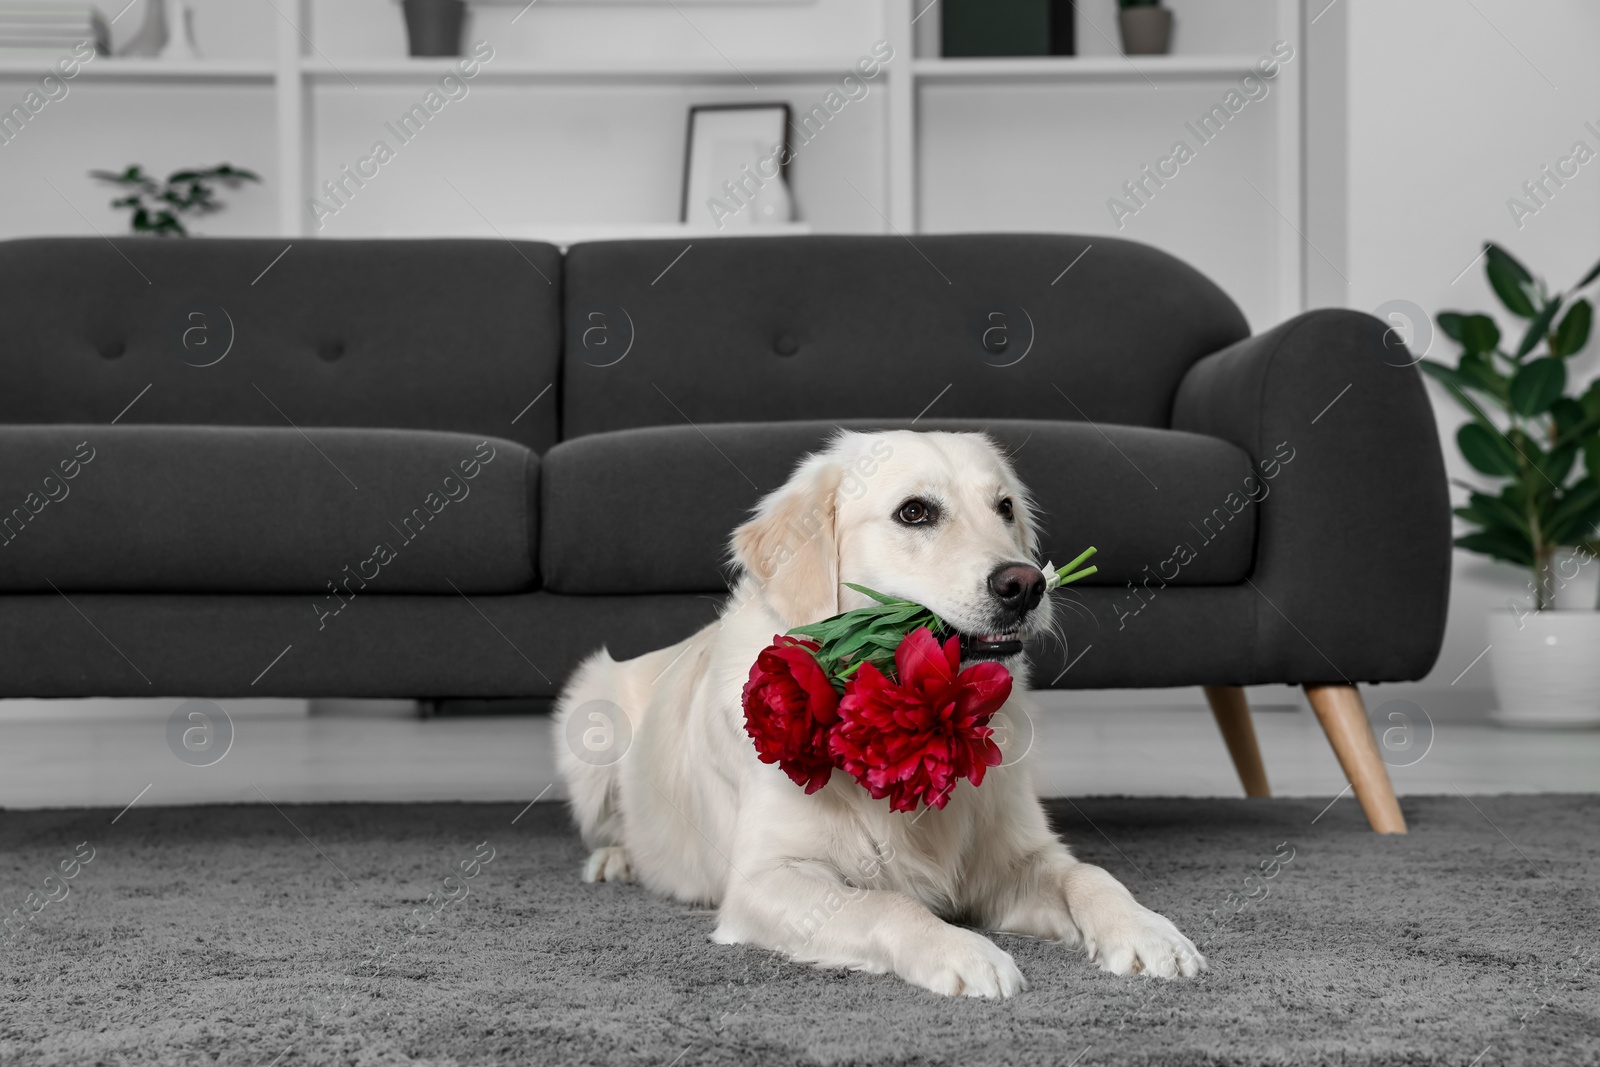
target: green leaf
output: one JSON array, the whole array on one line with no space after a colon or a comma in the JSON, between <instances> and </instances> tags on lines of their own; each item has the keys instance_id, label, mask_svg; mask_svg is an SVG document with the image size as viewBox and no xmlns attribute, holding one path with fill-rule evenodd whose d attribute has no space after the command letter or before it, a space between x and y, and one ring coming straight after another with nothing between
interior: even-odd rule
<instances>
[{"instance_id":1,"label":"green leaf","mask_svg":"<svg viewBox=\"0 0 1600 1067\"><path fill-rule=\"evenodd\" d=\"M1509 377L1497 370L1486 355L1462 353L1457 370L1459 375L1472 387L1490 396L1504 406L1508 398L1510 381Z\"/></svg>"},{"instance_id":2,"label":"green leaf","mask_svg":"<svg viewBox=\"0 0 1600 1067\"><path fill-rule=\"evenodd\" d=\"M1551 539L1557 544L1574 545L1592 542L1600 532L1600 497L1587 503L1586 507L1562 522L1558 529L1559 537Z\"/></svg>"},{"instance_id":3,"label":"green leaf","mask_svg":"<svg viewBox=\"0 0 1600 1067\"><path fill-rule=\"evenodd\" d=\"M1501 333L1492 319L1482 315L1473 315L1464 319L1462 328L1463 332L1462 343L1467 352L1488 354L1496 351L1501 339Z\"/></svg>"},{"instance_id":4,"label":"green leaf","mask_svg":"<svg viewBox=\"0 0 1600 1067\"><path fill-rule=\"evenodd\" d=\"M1471 399L1462 388L1457 386L1452 380L1440 379L1445 389L1468 413L1473 420L1491 432L1498 432L1497 428L1494 423L1490 421L1484 413L1481 406ZM1502 409L1506 406L1505 401L1496 396L1495 401Z\"/></svg>"},{"instance_id":5,"label":"green leaf","mask_svg":"<svg viewBox=\"0 0 1600 1067\"><path fill-rule=\"evenodd\" d=\"M1598 277L1600 277L1600 262L1597 262L1584 276L1577 284L1574 288L1575 291L1583 289Z\"/></svg>"},{"instance_id":6,"label":"green leaf","mask_svg":"<svg viewBox=\"0 0 1600 1067\"><path fill-rule=\"evenodd\" d=\"M1600 499L1596 499L1586 508L1566 519L1556 528L1556 534L1550 536L1552 543L1564 545L1576 545L1593 542L1600 531Z\"/></svg>"},{"instance_id":7,"label":"green leaf","mask_svg":"<svg viewBox=\"0 0 1600 1067\"><path fill-rule=\"evenodd\" d=\"M1551 406L1550 411L1558 431L1564 434L1582 425L1588 416L1581 403L1571 397L1563 396L1555 401Z\"/></svg>"},{"instance_id":8,"label":"green leaf","mask_svg":"<svg viewBox=\"0 0 1600 1067\"><path fill-rule=\"evenodd\" d=\"M1523 511L1502 497L1475 492L1468 497L1472 508L1482 514L1485 518L1477 520L1484 524L1493 524L1509 526L1526 534L1528 530L1527 519Z\"/></svg>"},{"instance_id":9,"label":"green leaf","mask_svg":"<svg viewBox=\"0 0 1600 1067\"><path fill-rule=\"evenodd\" d=\"M1513 453L1517 455L1526 463L1536 468L1543 469L1547 458L1539 441L1520 428L1513 426L1504 433L1504 438ZM1531 489L1536 492L1545 492L1550 487L1541 479L1529 481Z\"/></svg>"},{"instance_id":10,"label":"green leaf","mask_svg":"<svg viewBox=\"0 0 1600 1067\"><path fill-rule=\"evenodd\" d=\"M1600 436L1588 438L1582 445L1582 450L1584 455L1585 469L1589 476L1600 478Z\"/></svg>"},{"instance_id":11,"label":"green leaf","mask_svg":"<svg viewBox=\"0 0 1600 1067\"><path fill-rule=\"evenodd\" d=\"M1470 383L1465 380L1456 369L1444 363L1434 360L1424 358L1419 364L1424 373L1440 381L1453 384L1462 389L1470 387Z\"/></svg>"},{"instance_id":12,"label":"green leaf","mask_svg":"<svg viewBox=\"0 0 1600 1067\"><path fill-rule=\"evenodd\" d=\"M1600 508L1600 484L1592 477L1586 477L1574 485L1564 496L1545 521L1545 536L1555 544L1570 543L1576 535L1587 534L1592 525L1587 521L1589 514Z\"/></svg>"},{"instance_id":13,"label":"green leaf","mask_svg":"<svg viewBox=\"0 0 1600 1067\"><path fill-rule=\"evenodd\" d=\"M1517 452L1503 436L1486 428L1478 422L1470 422L1463 425L1457 432L1458 447L1470 465L1482 473L1494 476L1510 477L1519 473L1519 458Z\"/></svg>"},{"instance_id":14,"label":"green leaf","mask_svg":"<svg viewBox=\"0 0 1600 1067\"><path fill-rule=\"evenodd\" d=\"M1506 555L1516 555L1523 551L1531 552L1531 540L1526 531L1520 528L1495 522L1485 522L1471 514L1464 514L1472 509L1457 509L1456 513L1461 519L1480 525L1480 529L1469 531L1467 535L1483 535L1479 543L1487 545L1492 543L1495 547L1496 551Z\"/></svg>"},{"instance_id":15,"label":"green leaf","mask_svg":"<svg viewBox=\"0 0 1600 1067\"><path fill-rule=\"evenodd\" d=\"M1532 276L1517 260L1497 245L1491 243L1486 245L1486 271L1488 279L1497 296L1508 310L1521 318L1532 318L1537 312L1530 294L1533 284Z\"/></svg>"},{"instance_id":16,"label":"green leaf","mask_svg":"<svg viewBox=\"0 0 1600 1067\"><path fill-rule=\"evenodd\" d=\"M1438 361L1423 359L1420 364L1424 372L1442 383L1457 401L1464 408L1476 418L1483 419L1478 405L1465 395L1468 389L1479 388L1473 380L1458 370ZM1504 399L1495 393L1497 399Z\"/></svg>"},{"instance_id":17,"label":"green leaf","mask_svg":"<svg viewBox=\"0 0 1600 1067\"><path fill-rule=\"evenodd\" d=\"M1525 538L1514 538L1506 536L1499 530L1484 530L1465 535L1455 539L1454 544L1459 547L1522 566L1532 566L1533 554L1530 542Z\"/></svg>"},{"instance_id":18,"label":"green leaf","mask_svg":"<svg viewBox=\"0 0 1600 1067\"><path fill-rule=\"evenodd\" d=\"M1498 327L1489 316L1481 314L1464 314L1457 312L1442 312L1435 318L1441 329L1447 336L1463 345L1468 352L1493 352L1499 344L1500 334Z\"/></svg>"},{"instance_id":19,"label":"green leaf","mask_svg":"<svg viewBox=\"0 0 1600 1067\"><path fill-rule=\"evenodd\" d=\"M866 587L852 583L845 582L846 586L860 593L881 604L895 606L906 604L911 602L893 598Z\"/></svg>"},{"instance_id":20,"label":"green leaf","mask_svg":"<svg viewBox=\"0 0 1600 1067\"><path fill-rule=\"evenodd\" d=\"M1544 413L1563 393L1566 383L1566 367L1560 359L1543 357L1523 366L1511 381L1509 397L1511 408L1516 413L1530 417Z\"/></svg>"},{"instance_id":21,"label":"green leaf","mask_svg":"<svg viewBox=\"0 0 1600 1067\"><path fill-rule=\"evenodd\" d=\"M1578 451L1577 445L1569 444L1552 448L1540 465L1547 479L1558 486L1563 484L1573 468Z\"/></svg>"},{"instance_id":22,"label":"green leaf","mask_svg":"<svg viewBox=\"0 0 1600 1067\"><path fill-rule=\"evenodd\" d=\"M1556 414L1558 434L1553 443L1554 448L1569 444L1587 448L1588 444L1600 431L1600 381L1589 387L1576 401L1568 400L1552 405L1552 413ZM1572 416L1577 410L1583 413L1582 420L1574 420ZM1600 465L1592 469L1600 474Z\"/></svg>"},{"instance_id":23,"label":"green leaf","mask_svg":"<svg viewBox=\"0 0 1600 1067\"><path fill-rule=\"evenodd\" d=\"M1558 296L1545 305L1533 319L1523 337L1515 354L1516 359L1520 360L1530 353L1549 332L1551 324L1561 304L1561 298Z\"/></svg>"},{"instance_id":24,"label":"green leaf","mask_svg":"<svg viewBox=\"0 0 1600 1067\"><path fill-rule=\"evenodd\" d=\"M1588 300L1580 299L1569 308L1551 340L1551 354L1560 357L1570 356L1582 350L1588 341L1592 319L1592 306Z\"/></svg>"},{"instance_id":25,"label":"green leaf","mask_svg":"<svg viewBox=\"0 0 1600 1067\"><path fill-rule=\"evenodd\" d=\"M1461 325L1461 335L1459 339L1468 352L1481 353L1493 353L1497 348L1501 339L1499 328L1490 317L1479 313L1463 317Z\"/></svg>"}]
</instances>

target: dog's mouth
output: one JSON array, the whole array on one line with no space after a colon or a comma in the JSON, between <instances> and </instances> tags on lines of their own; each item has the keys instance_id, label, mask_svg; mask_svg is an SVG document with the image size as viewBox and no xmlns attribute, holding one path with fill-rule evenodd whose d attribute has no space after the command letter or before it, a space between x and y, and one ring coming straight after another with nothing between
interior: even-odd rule
<instances>
[{"instance_id":1,"label":"dog's mouth","mask_svg":"<svg viewBox=\"0 0 1600 1067\"><path fill-rule=\"evenodd\" d=\"M1023 643L1017 630L1003 632L976 634L960 634L960 652L963 660L1001 660L1020 654L1023 649Z\"/></svg>"}]
</instances>

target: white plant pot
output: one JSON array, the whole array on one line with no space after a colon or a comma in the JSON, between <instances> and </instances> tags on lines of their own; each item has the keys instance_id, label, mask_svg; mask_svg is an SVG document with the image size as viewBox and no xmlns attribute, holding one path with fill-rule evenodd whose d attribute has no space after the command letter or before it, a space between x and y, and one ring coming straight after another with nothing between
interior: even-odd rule
<instances>
[{"instance_id":1,"label":"white plant pot","mask_svg":"<svg viewBox=\"0 0 1600 1067\"><path fill-rule=\"evenodd\" d=\"M1600 611L1550 611L1524 613L1491 612L1488 618L1491 647L1489 656L1498 708L1490 717L1498 724L1510 727L1577 728L1600 726Z\"/></svg>"}]
</instances>

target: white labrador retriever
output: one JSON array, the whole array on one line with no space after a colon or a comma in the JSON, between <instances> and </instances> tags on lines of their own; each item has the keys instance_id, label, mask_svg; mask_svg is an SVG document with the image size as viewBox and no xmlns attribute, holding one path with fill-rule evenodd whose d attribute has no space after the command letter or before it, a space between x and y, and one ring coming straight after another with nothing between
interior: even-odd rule
<instances>
[{"instance_id":1,"label":"white labrador retriever","mask_svg":"<svg viewBox=\"0 0 1600 1067\"><path fill-rule=\"evenodd\" d=\"M1013 958L973 928L1013 932L1074 945L1113 974L1192 975L1207 965L1193 944L1166 918L1144 907L1106 870L1078 861L1051 831L1023 761L991 768L980 787L960 782L944 808L897 814L842 772L808 796L776 766L761 763L744 729L741 691L753 662L774 635L868 603L846 581L922 603L962 634L962 660L1001 659L1017 680L1004 712L1015 720L1027 715L1025 640L1047 630L1051 613L1038 556L1030 499L1003 455L984 434L898 432L842 435L811 457L733 533L731 552L743 572L719 621L679 644L619 664L602 649L576 671L558 703L554 735L574 814L591 853L582 875L589 881L638 880L656 893L720 909L714 941L762 946L799 961L897 975L919 986L947 995L1007 997L1026 987ZM566 743L573 714L608 738L632 734L631 746L613 763Z\"/></svg>"}]
</instances>

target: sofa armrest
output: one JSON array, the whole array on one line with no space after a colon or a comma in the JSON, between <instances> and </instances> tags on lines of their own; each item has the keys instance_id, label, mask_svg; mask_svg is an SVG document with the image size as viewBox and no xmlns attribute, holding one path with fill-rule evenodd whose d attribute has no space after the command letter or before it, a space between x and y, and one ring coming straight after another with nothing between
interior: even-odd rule
<instances>
[{"instance_id":1,"label":"sofa armrest","mask_svg":"<svg viewBox=\"0 0 1600 1067\"><path fill-rule=\"evenodd\" d=\"M1433 412L1419 373L1383 344L1387 325L1364 313L1328 308L1307 313L1198 361L1180 384L1172 416L1172 428L1208 434L1238 445L1255 460L1261 481L1256 559L1251 580L1257 590L1255 676L1296 683L1412 680L1424 676L1435 663L1443 638L1451 568L1451 516L1445 472Z\"/></svg>"}]
</instances>

